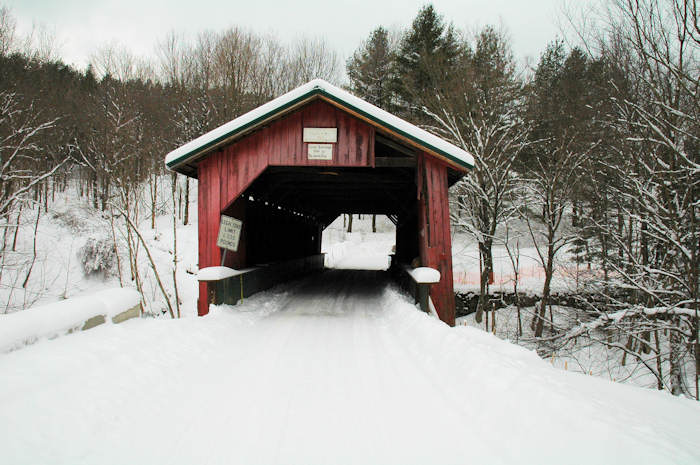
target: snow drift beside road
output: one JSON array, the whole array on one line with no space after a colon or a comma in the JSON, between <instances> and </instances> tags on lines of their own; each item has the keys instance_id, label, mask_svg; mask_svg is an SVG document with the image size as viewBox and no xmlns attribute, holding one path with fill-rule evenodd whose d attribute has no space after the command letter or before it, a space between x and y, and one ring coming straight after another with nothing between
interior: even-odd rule
<instances>
[{"instance_id":1,"label":"snow drift beside road","mask_svg":"<svg viewBox=\"0 0 700 465\"><path fill-rule=\"evenodd\" d=\"M104 316L107 320L138 305L141 299L140 295L135 289L125 288L112 288L95 292L90 294L32 308L18 312L0 315L0 352L10 351L44 338L53 338L80 329L88 319L98 316Z\"/></svg>"},{"instance_id":2,"label":"snow drift beside road","mask_svg":"<svg viewBox=\"0 0 700 465\"><path fill-rule=\"evenodd\" d=\"M4 463L101 464L146 463L150 464L207 463L313 464L580 463L700 463L700 408L695 402L554 369L532 353L471 327L450 328L420 312L387 282L382 272L332 271L255 296L238 306L214 308L208 317L177 320L130 320L121 325L107 325L0 356L3 383L0 387L0 449Z\"/></svg>"}]
</instances>

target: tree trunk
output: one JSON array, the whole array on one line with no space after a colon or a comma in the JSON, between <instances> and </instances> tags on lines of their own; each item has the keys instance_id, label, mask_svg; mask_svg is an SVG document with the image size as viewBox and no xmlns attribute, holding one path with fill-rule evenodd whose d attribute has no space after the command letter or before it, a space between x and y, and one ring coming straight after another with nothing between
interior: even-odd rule
<instances>
[{"instance_id":1,"label":"tree trunk","mask_svg":"<svg viewBox=\"0 0 700 465\"><path fill-rule=\"evenodd\" d=\"M93 208L96 209L98 208L97 189L97 178L96 174L94 174L91 180L90 189L92 197Z\"/></svg>"},{"instance_id":2,"label":"tree trunk","mask_svg":"<svg viewBox=\"0 0 700 465\"><path fill-rule=\"evenodd\" d=\"M480 262L482 264L480 272L480 290L479 299L477 305L477 311L475 316L475 320L478 324L481 322L485 312L487 312L488 300L490 278L492 274L492 255L491 250L492 244L490 240L479 243ZM488 313L486 317L488 320Z\"/></svg>"},{"instance_id":3,"label":"tree trunk","mask_svg":"<svg viewBox=\"0 0 700 465\"><path fill-rule=\"evenodd\" d=\"M110 187L109 178L105 177L103 180L103 185L101 197L101 209L102 211L106 211L109 198L109 193Z\"/></svg>"},{"instance_id":4,"label":"tree trunk","mask_svg":"<svg viewBox=\"0 0 700 465\"><path fill-rule=\"evenodd\" d=\"M19 227L20 227L20 222L22 210L22 202L19 202L19 207L17 215L15 228L13 238L12 247L11 249L13 252L16 251L16 245Z\"/></svg>"},{"instance_id":5,"label":"tree trunk","mask_svg":"<svg viewBox=\"0 0 700 465\"><path fill-rule=\"evenodd\" d=\"M351 213L349 216L347 231L349 233L351 233L352 232L353 216Z\"/></svg>"},{"instance_id":6,"label":"tree trunk","mask_svg":"<svg viewBox=\"0 0 700 465\"><path fill-rule=\"evenodd\" d=\"M185 177L185 186L184 215L183 224L186 225L189 223L189 198L190 194L189 179L188 177Z\"/></svg>"},{"instance_id":7,"label":"tree trunk","mask_svg":"<svg viewBox=\"0 0 700 465\"><path fill-rule=\"evenodd\" d=\"M670 369L669 373L670 381L671 393L676 396L682 395L683 391L682 361L682 345L683 343L682 338L678 331L671 329L669 336L669 343L670 347L669 356L669 363ZM680 325L680 320L677 316L672 318L674 328L678 328Z\"/></svg>"},{"instance_id":8,"label":"tree trunk","mask_svg":"<svg viewBox=\"0 0 700 465\"><path fill-rule=\"evenodd\" d=\"M550 289L553 272L553 267L554 251L552 242L554 237L550 236L548 248L547 264L545 268L545 280L542 295L542 299L540 303L540 308L535 313L535 317L536 323L534 327L534 337L541 337L543 332L546 310L549 303Z\"/></svg>"},{"instance_id":9,"label":"tree trunk","mask_svg":"<svg viewBox=\"0 0 700 465\"><path fill-rule=\"evenodd\" d=\"M624 224L625 226L624 219L621 209L618 204L617 211L617 219L618 237L621 238L626 236L624 233ZM624 251L622 246L618 246L618 258L622 261L624 257Z\"/></svg>"},{"instance_id":10,"label":"tree trunk","mask_svg":"<svg viewBox=\"0 0 700 465\"><path fill-rule=\"evenodd\" d=\"M654 330L654 334L656 350L656 357L658 377L657 380L657 390L663 390L664 386L662 381L663 379L663 367L662 362L660 342L659 337L658 330Z\"/></svg>"},{"instance_id":11,"label":"tree trunk","mask_svg":"<svg viewBox=\"0 0 700 465\"><path fill-rule=\"evenodd\" d=\"M33 249L32 254L32 258L28 272L22 285L22 288L26 288L27 285L36 260L37 253L36 248L36 243L38 226L41 213L41 206L37 204L37 214L34 229Z\"/></svg>"},{"instance_id":12,"label":"tree trunk","mask_svg":"<svg viewBox=\"0 0 700 465\"><path fill-rule=\"evenodd\" d=\"M120 282L120 287L124 287L124 283L121 266L121 261L119 253L118 244L115 231L114 220L114 215L113 210L110 204L110 223L112 236L115 255L117 263L119 280Z\"/></svg>"},{"instance_id":13,"label":"tree trunk","mask_svg":"<svg viewBox=\"0 0 700 465\"><path fill-rule=\"evenodd\" d=\"M604 231L602 234L601 243L602 265L603 269L604 289L606 296L609 296L608 288L609 284L609 256L608 237L608 233ZM603 224L607 227L609 226L608 209L608 204L607 191L604 190L603 199Z\"/></svg>"},{"instance_id":14,"label":"tree trunk","mask_svg":"<svg viewBox=\"0 0 700 465\"><path fill-rule=\"evenodd\" d=\"M44 199L43 197L44 203L44 212L48 214L48 179L45 179L43 183L44 189L44 195L43 193Z\"/></svg>"},{"instance_id":15,"label":"tree trunk","mask_svg":"<svg viewBox=\"0 0 700 465\"><path fill-rule=\"evenodd\" d=\"M151 229L155 229L156 208L157 202L157 180L155 171L150 178L150 183L151 209ZM172 181L175 182L175 180Z\"/></svg>"},{"instance_id":16,"label":"tree trunk","mask_svg":"<svg viewBox=\"0 0 700 465\"><path fill-rule=\"evenodd\" d=\"M172 217L173 243L173 268L172 273L173 277L174 295L177 319L181 317L179 293L178 289L177 276L178 253L177 248L177 221L176 202L177 174L173 172L172 179L172 204L173 208Z\"/></svg>"}]
</instances>

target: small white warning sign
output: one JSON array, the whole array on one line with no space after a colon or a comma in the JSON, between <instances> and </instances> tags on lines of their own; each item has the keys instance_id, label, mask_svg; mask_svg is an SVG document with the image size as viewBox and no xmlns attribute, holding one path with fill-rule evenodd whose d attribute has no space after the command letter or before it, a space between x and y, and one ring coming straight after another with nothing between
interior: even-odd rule
<instances>
[{"instance_id":1,"label":"small white warning sign","mask_svg":"<svg viewBox=\"0 0 700 465\"><path fill-rule=\"evenodd\" d=\"M239 220L229 216L221 215L219 232L217 240L217 245L218 247L233 251L237 251L239 243L242 226L242 222Z\"/></svg>"},{"instance_id":2,"label":"small white warning sign","mask_svg":"<svg viewBox=\"0 0 700 465\"><path fill-rule=\"evenodd\" d=\"M333 160L333 144L308 144L308 150L307 154L309 160Z\"/></svg>"}]
</instances>

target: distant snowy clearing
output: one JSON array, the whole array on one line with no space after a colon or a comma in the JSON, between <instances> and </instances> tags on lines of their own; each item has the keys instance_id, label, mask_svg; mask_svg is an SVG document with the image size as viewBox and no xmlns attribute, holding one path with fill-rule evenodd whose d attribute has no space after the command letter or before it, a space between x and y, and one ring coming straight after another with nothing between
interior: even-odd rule
<instances>
[{"instance_id":1,"label":"distant snowy clearing","mask_svg":"<svg viewBox=\"0 0 700 465\"><path fill-rule=\"evenodd\" d=\"M696 402L555 369L530 352L472 327L450 328L420 311L392 286L381 272L332 270L252 297L239 306L215 308L208 317L176 320L132 320L48 341L0 356L0 412L0 447L3 464L196 464L330 464L563 463L700 464L700 408Z\"/></svg>"}]
</instances>

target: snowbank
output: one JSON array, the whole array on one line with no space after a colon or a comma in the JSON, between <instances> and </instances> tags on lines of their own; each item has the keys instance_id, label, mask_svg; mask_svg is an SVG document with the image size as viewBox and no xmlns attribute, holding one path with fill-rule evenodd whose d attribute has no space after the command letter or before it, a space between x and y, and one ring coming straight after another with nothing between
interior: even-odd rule
<instances>
[{"instance_id":1,"label":"snowbank","mask_svg":"<svg viewBox=\"0 0 700 465\"><path fill-rule=\"evenodd\" d=\"M236 307L214 306L209 316L176 320L141 319L126 327L110 325L0 356L0 412L0 446L3 462L15 464L220 464L243 463L272 464L558 464L699 464L700 410L698 403L661 393L556 370L532 352L470 327L451 328L423 313L386 282L383 272L333 270L252 297Z\"/></svg>"},{"instance_id":2,"label":"snowbank","mask_svg":"<svg viewBox=\"0 0 700 465\"><path fill-rule=\"evenodd\" d=\"M7 352L35 342L40 339L57 337L81 329L87 329L108 320L118 323L133 316L133 312L126 314L140 303L140 295L136 290L125 288L114 288L100 291L94 294L73 298L4 315L0 315L0 352Z\"/></svg>"},{"instance_id":3,"label":"snowbank","mask_svg":"<svg viewBox=\"0 0 700 465\"><path fill-rule=\"evenodd\" d=\"M225 279L231 277L236 276L245 272L245 270L241 271L233 269L228 267L222 266L214 266L212 267L207 267L199 270L197 277L198 281L216 281Z\"/></svg>"},{"instance_id":4,"label":"snowbank","mask_svg":"<svg viewBox=\"0 0 700 465\"><path fill-rule=\"evenodd\" d=\"M434 268L426 267L419 267L414 269L408 269L407 271L412 278L418 283L424 284L437 283L440 281L440 272Z\"/></svg>"}]
</instances>

